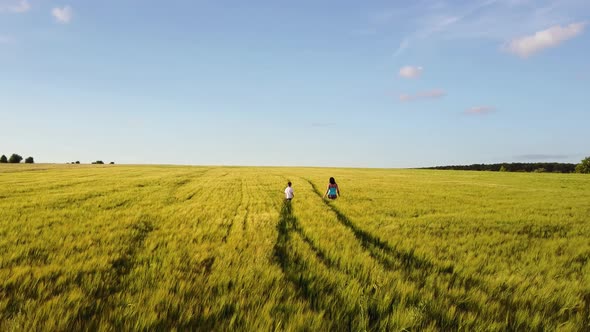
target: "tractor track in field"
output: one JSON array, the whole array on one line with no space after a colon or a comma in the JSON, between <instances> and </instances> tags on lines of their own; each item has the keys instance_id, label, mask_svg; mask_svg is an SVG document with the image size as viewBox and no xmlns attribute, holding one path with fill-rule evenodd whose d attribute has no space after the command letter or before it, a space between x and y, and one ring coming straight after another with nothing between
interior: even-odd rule
<instances>
[{"instance_id":1,"label":"tractor track in field","mask_svg":"<svg viewBox=\"0 0 590 332\"><path fill-rule=\"evenodd\" d=\"M200 192L202 188L198 188L197 190L191 192L183 199L176 197L176 193L182 188L200 179L206 175L209 172L216 168L209 168L196 172L185 173L174 176L183 177L178 180L174 181L174 182L170 189L170 197L175 197L177 201L188 201L192 199L196 194ZM163 177L163 179L167 177Z\"/></svg>"},{"instance_id":2,"label":"tractor track in field","mask_svg":"<svg viewBox=\"0 0 590 332\"><path fill-rule=\"evenodd\" d=\"M129 226L131 233L128 241L128 245L122 250L118 256L110 261L110 269L101 273L102 285L86 295L95 299L78 309L73 319L75 326L83 326L86 328L95 329L99 327L103 318L108 317L108 313L116 307L126 305L117 298L117 294L124 292L127 288L129 282L127 278L137 264L137 255L144 247L145 241L152 232L156 230L159 219L157 216L143 214L139 217L136 222Z\"/></svg>"},{"instance_id":3,"label":"tractor track in field","mask_svg":"<svg viewBox=\"0 0 590 332\"><path fill-rule=\"evenodd\" d=\"M502 307L502 315L498 315L498 320L504 322L511 328L520 329L535 330L531 325L515 326L517 321L516 314L516 309L523 306L531 306L535 305L529 300L520 300L513 297L510 287L496 291L484 281L474 277L461 275L453 265L442 266L416 255L413 250L407 251L398 249L376 236L360 228L335 206L323 198L317 187L311 180L306 179L313 191L334 214L339 222L351 231L360 244L368 253L373 258L386 270L395 270L398 265L408 280L417 284L421 287L425 287L425 277L431 274L435 274L448 278L446 287L434 287L434 295L444 294L449 289L458 287L466 292L473 288L477 288L488 296L490 302L497 302ZM456 308L461 312L471 312L478 315L483 314L483 310L477 302L463 298L457 298L452 302L460 304ZM455 320L445 322L443 313L431 312L437 323L443 323L445 328L460 329L460 324ZM560 306L556 303L551 303L550 307ZM565 321L569 317L561 317ZM550 312L545 313L550 316Z\"/></svg>"},{"instance_id":4,"label":"tractor track in field","mask_svg":"<svg viewBox=\"0 0 590 332\"><path fill-rule=\"evenodd\" d=\"M240 191L240 202L237 206L230 221L227 225L225 234L222 239L222 243L227 243L227 238L229 237L232 230L234 226L236 219L241 208L243 207L245 200L244 182L243 178L241 178ZM243 219L243 224L245 224L248 217L249 212L246 204L245 209L247 210Z\"/></svg>"},{"instance_id":5,"label":"tractor track in field","mask_svg":"<svg viewBox=\"0 0 590 332\"><path fill-rule=\"evenodd\" d=\"M248 226L248 219L250 211L248 207L246 207L246 214L242 221L242 231L244 234L247 230Z\"/></svg>"},{"instance_id":6,"label":"tractor track in field","mask_svg":"<svg viewBox=\"0 0 590 332\"><path fill-rule=\"evenodd\" d=\"M296 230L298 222L296 217L292 214L292 208L290 202L285 201L282 206L279 219L277 226L278 232L277 239L273 251L273 255L275 262L281 269L287 281L293 286L296 293L307 302L311 309L316 312L325 312L328 317L335 318L339 315L348 317L348 321L337 320L340 325L333 327L337 330L353 330L352 325L352 319L358 312L351 312L341 313L334 309L323 305L326 298L332 298L338 303L344 303L345 299L339 293L337 284L327 282L322 276L315 273L310 268L304 258L293 249L291 243L291 237L294 232L298 233ZM318 259L324 264L326 263L323 259ZM313 247L310 251L314 252Z\"/></svg>"}]
</instances>

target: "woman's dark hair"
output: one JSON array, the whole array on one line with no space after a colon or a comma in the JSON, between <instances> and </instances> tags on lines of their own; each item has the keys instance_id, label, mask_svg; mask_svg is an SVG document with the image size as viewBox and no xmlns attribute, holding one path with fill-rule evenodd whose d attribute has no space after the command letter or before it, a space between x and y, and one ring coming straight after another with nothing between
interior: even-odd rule
<instances>
[{"instance_id":1,"label":"woman's dark hair","mask_svg":"<svg viewBox=\"0 0 590 332\"><path fill-rule=\"evenodd\" d=\"M332 177L330 177L329 182L329 183L333 185L337 183L336 182L334 178Z\"/></svg>"},{"instance_id":2,"label":"woman's dark hair","mask_svg":"<svg viewBox=\"0 0 590 332\"><path fill-rule=\"evenodd\" d=\"M288 185L289 186L293 185L292 184L289 180Z\"/></svg>"}]
</instances>

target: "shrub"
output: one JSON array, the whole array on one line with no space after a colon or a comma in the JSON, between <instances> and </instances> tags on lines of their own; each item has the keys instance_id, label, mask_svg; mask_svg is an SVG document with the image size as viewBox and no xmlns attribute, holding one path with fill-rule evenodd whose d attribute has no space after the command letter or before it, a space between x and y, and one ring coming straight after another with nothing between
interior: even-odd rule
<instances>
[{"instance_id":1,"label":"shrub","mask_svg":"<svg viewBox=\"0 0 590 332\"><path fill-rule=\"evenodd\" d=\"M17 154L12 154L8 161L10 163L20 163L23 159L23 157Z\"/></svg>"},{"instance_id":2,"label":"shrub","mask_svg":"<svg viewBox=\"0 0 590 332\"><path fill-rule=\"evenodd\" d=\"M34 158L30 156L29 157L25 159L25 163L29 164L33 164L34 162Z\"/></svg>"},{"instance_id":3,"label":"shrub","mask_svg":"<svg viewBox=\"0 0 590 332\"><path fill-rule=\"evenodd\" d=\"M577 165L575 171L577 173L590 174L590 157L587 157L581 161L580 164Z\"/></svg>"},{"instance_id":4,"label":"shrub","mask_svg":"<svg viewBox=\"0 0 590 332\"><path fill-rule=\"evenodd\" d=\"M8 161L7 157L4 155L3 154L0 158L0 163L7 163Z\"/></svg>"},{"instance_id":5,"label":"shrub","mask_svg":"<svg viewBox=\"0 0 590 332\"><path fill-rule=\"evenodd\" d=\"M111 165L114 165L116 163L114 162L110 162Z\"/></svg>"},{"instance_id":6,"label":"shrub","mask_svg":"<svg viewBox=\"0 0 590 332\"><path fill-rule=\"evenodd\" d=\"M104 164L104 162L100 160L93 162L91 163L93 164Z\"/></svg>"},{"instance_id":7,"label":"shrub","mask_svg":"<svg viewBox=\"0 0 590 332\"><path fill-rule=\"evenodd\" d=\"M507 170L505 166L503 165L502 165L499 170L501 172L507 172Z\"/></svg>"},{"instance_id":8,"label":"shrub","mask_svg":"<svg viewBox=\"0 0 590 332\"><path fill-rule=\"evenodd\" d=\"M538 168L536 169L532 172L538 173L542 173L546 172L546 169L544 168Z\"/></svg>"},{"instance_id":9,"label":"shrub","mask_svg":"<svg viewBox=\"0 0 590 332\"><path fill-rule=\"evenodd\" d=\"M80 164L80 161L76 161L75 164Z\"/></svg>"}]
</instances>

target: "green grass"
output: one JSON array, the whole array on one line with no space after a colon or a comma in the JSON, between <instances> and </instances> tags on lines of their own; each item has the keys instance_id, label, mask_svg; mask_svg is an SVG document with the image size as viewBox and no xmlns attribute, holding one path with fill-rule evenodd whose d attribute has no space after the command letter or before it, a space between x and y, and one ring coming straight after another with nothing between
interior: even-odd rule
<instances>
[{"instance_id":1,"label":"green grass","mask_svg":"<svg viewBox=\"0 0 590 332\"><path fill-rule=\"evenodd\" d=\"M32 165L0 165L0 330L173 330L405 330L540 330L582 331L590 329L590 176L574 174L537 174L412 170L142 166ZM343 196L334 202L320 199L331 175L338 180ZM281 194L288 179L294 183L295 199L286 205Z\"/></svg>"}]
</instances>

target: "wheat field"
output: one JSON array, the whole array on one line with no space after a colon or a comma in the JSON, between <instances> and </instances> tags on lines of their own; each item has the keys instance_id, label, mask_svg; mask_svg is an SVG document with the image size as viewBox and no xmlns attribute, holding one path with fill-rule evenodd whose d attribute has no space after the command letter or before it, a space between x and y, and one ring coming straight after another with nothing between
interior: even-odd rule
<instances>
[{"instance_id":1,"label":"wheat field","mask_svg":"<svg viewBox=\"0 0 590 332\"><path fill-rule=\"evenodd\" d=\"M590 330L590 177L578 174L535 174L416 170L92 165L0 165L0 331L85 330L321 331L464 331L545 330L575 331ZM333 202L321 199L330 175L337 179L343 196ZM287 180L292 182L296 197L288 204L282 197Z\"/></svg>"}]
</instances>

